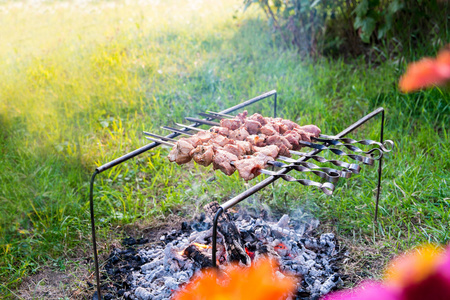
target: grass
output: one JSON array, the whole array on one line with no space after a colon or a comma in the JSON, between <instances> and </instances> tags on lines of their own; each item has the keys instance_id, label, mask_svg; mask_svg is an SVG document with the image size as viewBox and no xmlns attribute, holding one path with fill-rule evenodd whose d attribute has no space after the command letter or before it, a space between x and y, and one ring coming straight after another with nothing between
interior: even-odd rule
<instances>
[{"instance_id":1,"label":"grass","mask_svg":"<svg viewBox=\"0 0 450 300\"><path fill-rule=\"evenodd\" d=\"M146 144L141 132L145 130L164 133L159 127L206 110L220 110L273 89L278 90L280 115L304 123L315 123L327 133L336 133L379 106L386 108L385 138L395 140L396 148L384 161L383 186L378 225L372 222L376 168L363 168L362 174L339 184L333 196L328 197L313 189L279 182L254 196L249 200L266 203L276 211L294 211L300 209L319 218L351 244L367 247L387 254L376 256L379 260L424 242L448 243L450 219L450 146L449 142L450 100L448 92L437 89L406 95L397 92L396 83L405 66L404 60L372 66L357 58L351 64L338 60L300 58L294 50L286 49L268 31L266 21L255 12L239 13L239 1L148 1L137 5L124 2L43 2L36 6L9 1L0 3L0 44L8 46L0 48L0 185L0 296L12 298L24 277L48 267L61 270L71 262L91 255L88 196L89 177L96 167ZM214 200L222 201L244 190L248 185L235 175L228 177L196 165L177 166L166 162L167 148L159 147L99 175L96 182L96 208L101 253L108 253L112 236L120 237L121 226L172 214L186 216L201 210L204 203ZM379 121L373 121L350 136L354 138L379 138ZM265 114L272 113L268 102L250 108Z\"/></svg>"}]
</instances>

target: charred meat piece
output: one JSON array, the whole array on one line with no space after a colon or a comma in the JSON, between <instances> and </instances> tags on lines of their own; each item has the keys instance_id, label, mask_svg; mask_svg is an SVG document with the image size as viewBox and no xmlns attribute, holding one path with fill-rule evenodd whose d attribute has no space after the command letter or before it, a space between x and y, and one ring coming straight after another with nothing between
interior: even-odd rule
<instances>
[{"instance_id":1,"label":"charred meat piece","mask_svg":"<svg viewBox=\"0 0 450 300\"><path fill-rule=\"evenodd\" d=\"M272 158L273 159L274 159L278 156L279 150L278 146L274 145L267 145L269 146L261 147L253 147L255 151L255 152L263 154Z\"/></svg>"},{"instance_id":2,"label":"charred meat piece","mask_svg":"<svg viewBox=\"0 0 450 300\"><path fill-rule=\"evenodd\" d=\"M168 157L171 162L175 162L178 164L183 164L189 162L191 159L190 153L194 148L194 146L190 143L189 139L183 138L176 143L170 152L168 156Z\"/></svg>"},{"instance_id":3,"label":"charred meat piece","mask_svg":"<svg viewBox=\"0 0 450 300\"><path fill-rule=\"evenodd\" d=\"M195 148L195 149L191 150L190 155L194 161L201 165L206 166L207 166L212 163L214 155L213 145L200 145Z\"/></svg>"},{"instance_id":4,"label":"charred meat piece","mask_svg":"<svg viewBox=\"0 0 450 300\"><path fill-rule=\"evenodd\" d=\"M235 155L224 150L220 149L216 149L215 154L213 160L213 167L215 170L218 169L222 171L224 173L229 176L233 174L235 170L235 167L231 165L232 160L233 161L238 161L238 157Z\"/></svg>"},{"instance_id":5,"label":"charred meat piece","mask_svg":"<svg viewBox=\"0 0 450 300\"><path fill-rule=\"evenodd\" d=\"M265 119L261 114L256 113L254 114L248 118L248 119L252 120L257 121L262 125L266 125L267 123L266 117Z\"/></svg>"},{"instance_id":6,"label":"charred meat piece","mask_svg":"<svg viewBox=\"0 0 450 300\"><path fill-rule=\"evenodd\" d=\"M228 137L229 133L229 129L224 127L216 126L212 127L211 127L209 131L213 133L216 133L223 136Z\"/></svg>"},{"instance_id":7,"label":"charred meat piece","mask_svg":"<svg viewBox=\"0 0 450 300\"><path fill-rule=\"evenodd\" d=\"M224 119L220 120L220 124L222 128L223 127L230 129L228 130L234 130L238 129L241 125L241 120L238 118L234 118L236 119Z\"/></svg>"},{"instance_id":8,"label":"charred meat piece","mask_svg":"<svg viewBox=\"0 0 450 300\"><path fill-rule=\"evenodd\" d=\"M242 127L238 129L230 132L228 137L231 139L241 141L245 141L249 134L245 128Z\"/></svg>"},{"instance_id":9,"label":"charred meat piece","mask_svg":"<svg viewBox=\"0 0 450 300\"><path fill-rule=\"evenodd\" d=\"M306 126L302 126L298 128L306 132L308 132L314 134L311 136L318 137L320 135L321 131L317 126L313 125L304 125Z\"/></svg>"},{"instance_id":10,"label":"charred meat piece","mask_svg":"<svg viewBox=\"0 0 450 300\"><path fill-rule=\"evenodd\" d=\"M260 131L263 135L264 134L268 136L277 135L280 133L269 123L261 127Z\"/></svg>"},{"instance_id":11,"label":"charred meat piece","mask_svg":"<svg viewBox=\"0 0 450 300\"><path fill-rule=\"evenodd\" d=\"M262 125L258 121L247 119L244 123L243 125L250 135L251 134L258 134Z\"/></svg>"}]
</instances>

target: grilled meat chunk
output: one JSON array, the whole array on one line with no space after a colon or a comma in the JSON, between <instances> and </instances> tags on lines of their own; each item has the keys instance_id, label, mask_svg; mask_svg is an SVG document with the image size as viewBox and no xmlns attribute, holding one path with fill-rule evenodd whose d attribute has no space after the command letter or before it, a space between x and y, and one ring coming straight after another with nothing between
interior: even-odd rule
<instances>
[{"instance_id":1,"label":"grilled meat chunk","mask_svg":"<svg viewBox=\"0 0 450 300\"><path fill-rule=\"evenodd\" d=\"M231 139L241 141L245 141L249 134L245 128L242 127L238 129L230 132L228 137Z\"/></svg>"},{"instance_id":2,"label":"grilled meat chunk","mask_svg":"<svg viewBox=\"0 0 450 300\"><path fill-rule=\"evenodd\" d=\"M313 125L306 125L305 126L301 126L298 128L304 131L307 132L314 134L311 136L318 137L320 135L321 131L317 126Z\"/></svg>"},{"instance_id":3,"label":"grilled meat chunk","mask_svg":"<svg viewBox=\"0 0 450 300\"><path fill-rule=\"evenodd\" d=\"M241 147L238 145L228 144L224 146L223 149L224 150L232 154L233 154L239 158L237 159L241 159L242 157L242 156L246 155L245 151L246 150Z\"/></svg>"},{"instance_id":4,"label":"grilled meat chunk","mask_svg":"<svg viewBox=\"0 0 450 300\"><path fill-rule=\"evenodd\" d=\"M289 120L284 119L280 122L284 125L285 125L288 130L294 130L292 129L300 127L299 125L294 122Z\"/></svg>"},{"instance_id":5,"label":"grilled meat chunk","mask_svg":"<svg viewBox=\"0 0 450 300\"><path fill-rule=\"evenodd\" d=\"M238 114L237 117L240 121L241 119L241 121L243 124L246 119L248 114L247 110L242 111L244 112Z\"/></svg>"},{"instance_id":6,"label":"grilled meat chunk","mask_svg":"<svg viewBox=\"0 0 450 300\"><path fill-rule=\"evenodd\" d=\"M247 181L248 181L259 175L259 171L265 167L264 163L260 160L255 157L249 157L251 158L242 159L234 162L234 164L239 173L240 177Z\"/></svg>"},{"instance_id":7,"label":"grilled meat chunk","mask_svg":"<svg viewBox=\"0 0 450 300\"><path fill-rule=\"evenodd\" d=\"M253 145L254 146L262 147L266 145L265 142L266 136L262 134L258 135L251 135L247 137L246 141Z\"/></svg>"},{"instance_id":8,"label":"grilled meat chunk","mask_svg":"<svg viewBox=\"0 0 450 300\"><path fill-rule=\"evenodd\" d=\"M301 148L300 144L299 146L299 141L304 139L301 134L297 131L293 130L288 130L284 135L284 136L288 142L292 145L293 149L293 150L297 150Z\"/></svg>"},{"instance_id":9,"label":"grilled meat chunk","mask_svg":"<svg viewBox=\"0 0 450 300\"><path fill-rule=\"evenodd\" d=\"M214 138L210 139L208 143L211 144L218 146L223 147L227 144L235 144L234 140L228 139L228 138L221 135L216 135Z\"/></svg>"},{"instance_id":10,"label":"grilled meat chunk","mask_svg":"<svg viewBox=\"0 0 450 300\"><path fill-rule=\"evenodd\" d=\"M212 127L211 127L209 131L213 133L216 133L226 137L228 137L229 133L229 129L224 127L218 126L214 126Z\"/></svg>"},{"instance_id":11,"label":"grilled meat chunk","mask_svg":"<svg viewBox=\"0 0 450 300\"><path fill-rule=\"evenodd\" d=\"M293 147L286 138L286 137L279 135L275 136L270 136L265 139L266 144L269 145L277 145L279 148L282 144L283 145L289 149L293 149Z\"/></svg>"},{"instance_id":12,"label":"grilled meat chunk","mask_svg":"<svg viewBox=\"0 0 450 300\"><path fill-rule=\"evenodd\" d=\"M178 164L183 164L189 162L191 159L190 153L194 148L190 140L185 138L181 138L175 145L170 152L168 156L168 157L171 162L175 162Z\"/></svg>"},{"instance_id":13,"label":"grilled meat chunk","mask_svg":"<svg viewBox=\"0 0 450 300\"><path fill-rule=\"evenodd\" d=\"M260 132L261 130L261 133L266 135L268 136L277 135L280 133L272 126L273 125L269 123L261 127Z\"/></svg>"},{"instance_id":14,"label":"grilled meat chunk","mask_svg":"<svg viewBox=\"0 0 450 300\"><path fill-rule=\"evenodd\" d=\"M240 160L233 163L238 171L241 178L247 181L252 179L260 174L260 170L266 168L268 160L269 161L274 159L261 153L257 153L256 155L250 156Z\"/></svg>"},{"instance_id":15,"label":"grilled meat chunk","mask_svg":"<svg viewBox=\"0 0 450 300\"><path fill-rule=\"evenodd\" d=\"M278 146L274 145L269 145L264 147L260 147L254 146L253 149L254 149L256 153L260 153L270 157L273 159L274 159L278 156L279 152L279 150Z\"/></svg>"},{"instance_id":16,"label":"grilled meat chunk","mask_svg":"<svg viewBox=\"0 0 450 300\"><path fill-rule=\"evenodd\" d=\"M269 122L260 114L256 113L254 114L248 118L248 119L252 120L257 121L262 125L265 125Z\"/></svg>"},{"instance_id":17,"label":"grilled meat chunk","mask_svg":"<svg viewBox=\"0 0 450 300\"><path fill-rule=\"evenodd\" d=\"M252 144L246 141L235 141L238 146L242 148L245 153L245 154L249 155L252 154L253 151Z\"/></svg>"},{"instance_id":18,"label":"grilled meat chunk","mask_svg":"<svg viewBox=\"0 0 450 300\"><path fill-rule=\"evenodd\" d=\"M221 149L216 149L215 154L213 160L213 167L215 170L218 169L222 171L224 173L229 176L233 174L235 170L235 167L231 165L232 160L233 161L238 161L238 157L235 155L231 153Z\"/></svg>"},{"instance_id":19,"label":"grilled meat chunk","mask_svg":"<svg viewBox=\"0 0 450 300\"><path fill-rule=\"evenodd\" d=\"M234 130L238 129L241 125L241 121L239 118L236 118L232 119L221 119L220 122L221 127L224 127L229 129L230 130Z\"/></svg>"},{"instance_id":20,"label":"grilled meat chunk","mask_svg":"<svg viewBox=\"0 0 450 300\"><path fill-rule=\"evenodd\" d=\"M216 133L214 133L207 131L199 131L195 136L200 139L202 144L204 144L208 142L208 141L216 136Z\"/></svg>"},{"instance_id":21,"label":"grilled meat chunk","mask_svg":"<svg viewBox=\"0 0 450 300\"><path fill-rule=\"evenodd\" d=\"M205 166L207 166L212 163L214 155L214 152L213 145L199 145L189 153L193 160L199 164Z\"/></svg>"},{"instance_id":22,"label":"grilled meat chunk","mask_svg":"<svg viewBox=\"0 0 450 300\"><path fill-rule=\"evenodd\" d=\"M258 121L247 119L244 123L243 125L250 135L251 134L258 134L262 125Z\"/></svg>"}]
</instances>

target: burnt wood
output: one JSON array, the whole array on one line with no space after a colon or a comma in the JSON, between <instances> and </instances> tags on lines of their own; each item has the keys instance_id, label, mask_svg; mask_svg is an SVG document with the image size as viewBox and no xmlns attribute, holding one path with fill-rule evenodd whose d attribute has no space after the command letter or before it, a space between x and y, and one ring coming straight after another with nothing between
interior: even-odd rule
<instances>
[{"instance_id":1,"label":"burnt wood","mask_svg":"<svg viewBox=\"0 0 450 300\"><path fill-rule=\"evenodd\" d=\"M202 269L205 268L212 267L212 263L210 258L207 257L199 251L197 247L193 245L189 245L184 251L184 255L191 259L195 262L199 264Z\"/></svg>"},{"instance_id":2,"label":"burnt wood","mask_svg":"<svg viewBox=\"0 0 450 300\"><path fill-rule=\"evenodd\" d=\"M221 214L218 220L218 230L224 237L224 241L227 254L227 260L230 262L240 262L246 265L250 265L251 260L245 250L244 245L241 239L240 233L237 227L234 223L230 218L228 213L224 212L225 213ZM220 207L219 202L214 201L204 206L206 212L212 220Z\"/></svg>"}]
</instances>

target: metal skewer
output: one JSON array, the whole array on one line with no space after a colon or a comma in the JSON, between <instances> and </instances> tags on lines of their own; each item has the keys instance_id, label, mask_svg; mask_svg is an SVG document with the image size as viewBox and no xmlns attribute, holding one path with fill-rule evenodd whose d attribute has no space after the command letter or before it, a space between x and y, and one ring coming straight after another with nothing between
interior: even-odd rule
<instances>
[{"instance_id":1,"label":"metal skewer","mask_svg":"<svg viewBox=\"0 0 450 300\"><path fill-rule=\"evenodd\" d=\"M220 126L220 123L215 122L201 119L189 117L185 117L186 120L197 123L206 125L215 126Z\"/></svg>"},{"instance_id":2,"label":"metal skewer","mask_svg":"<svg viewBox=\"0 0 450 300\"><path fill-rule=\"evenodd\" d=\"M323 150L328 150L338 155L343 156L347 156L352 159L361 162L366 165L372 166L375 160L379 159L382 153L376 158L367 157L359 155L352 154L348 154L341 150L333 148L329 148L323 145L308 142L300 141L298 143L311 148ZM317 161L322 162L325 160L334 164L338 166L342 166L348 164L346 163L334 160L329 161L323 158L316 156L317 160L311 156L311 157ZM193 135L184 131L165 126L162 127L162 128L183 134L188 135ZM353 170L353 174L359 172L360 168L358 165L350 164L348 169ZM293 150L289 150L289 153L301 156L305 156L307 154ZM360 151L366 154L372 153L376 151L382 151L378 148L374 148L366 152ZM190 126L182 124L176 123L177 126L189 128ZM196 128L196 130L201 131L206 131L208 130L200 129Z\"/></svg>"}]
</instances>

